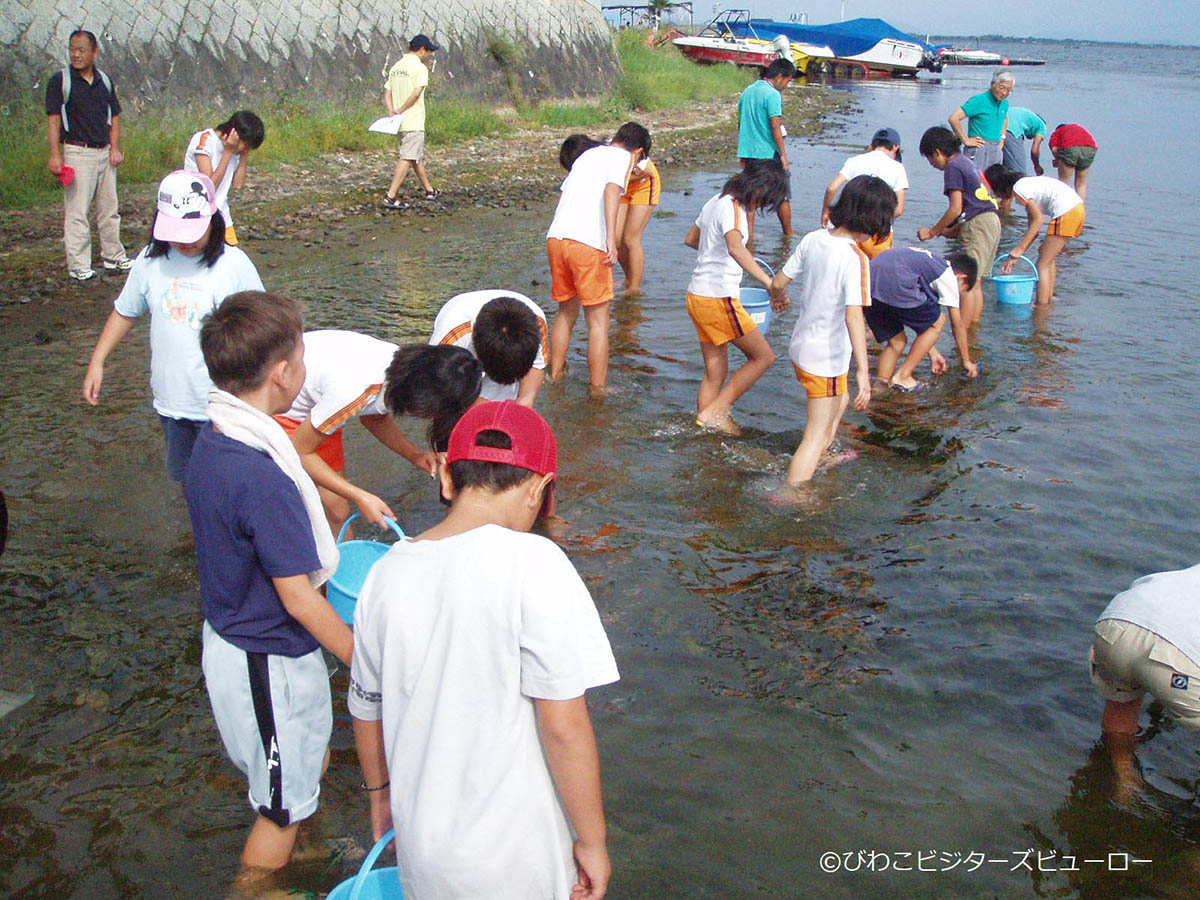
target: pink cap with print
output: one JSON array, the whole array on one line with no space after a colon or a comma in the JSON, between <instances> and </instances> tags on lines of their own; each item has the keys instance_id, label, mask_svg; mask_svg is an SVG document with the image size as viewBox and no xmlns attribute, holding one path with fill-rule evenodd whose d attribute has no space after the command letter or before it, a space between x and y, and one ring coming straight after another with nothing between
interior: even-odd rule
<instances>
[{"instance_id":1,"label":"pink cap with print","mask_svg":"<svg viewBox=\"0 0 1200 900\"><path fill-rule=\"evenodd\" d=\"M177 170L166 176L159 185L157 197L157 215L152 233L155 239L170 242L190 244L200 240L206 234L212 215L218 211L214 202L215 189L210 177L200 173Z\"/></svg>"}]
</instances>

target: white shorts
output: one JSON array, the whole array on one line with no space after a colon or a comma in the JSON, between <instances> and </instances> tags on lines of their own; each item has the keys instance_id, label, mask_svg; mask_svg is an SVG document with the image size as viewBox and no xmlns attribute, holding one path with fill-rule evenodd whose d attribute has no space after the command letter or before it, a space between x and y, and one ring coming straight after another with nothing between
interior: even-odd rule
<instances>
[{"instance_id":1,"label":"white shorts","mask_svg":"<svg viewBox=\"0 0 1200 900\"><path fill-rule=\"evenodd\" d=\"M249 779L248 799L252 809L282 828L311 816L317 809L321 777L332 730L332 709L328 670L320 648L299 658L245 652L225 640L205 621L203 628L202 668L216 723L229 758Z\"/></svg>"}]
</instances>

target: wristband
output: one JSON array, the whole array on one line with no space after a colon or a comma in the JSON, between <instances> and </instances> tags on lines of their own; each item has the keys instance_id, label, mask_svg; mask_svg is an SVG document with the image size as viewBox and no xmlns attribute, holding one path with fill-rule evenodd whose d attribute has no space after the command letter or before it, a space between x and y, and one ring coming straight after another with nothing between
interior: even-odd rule
<instances>
[{"instance_id":1,"label":"wristband","mask_svg":"<svg viewBox=\"0 0 1200 900\"><path fill-rule=\"evenodd\" d=\"M373 787L368 786L365 781L360 782L360 788L368 792L375 792L383 790L390 786L390 780L385 782L379 786Z\"/></svg>"}]
</instances>

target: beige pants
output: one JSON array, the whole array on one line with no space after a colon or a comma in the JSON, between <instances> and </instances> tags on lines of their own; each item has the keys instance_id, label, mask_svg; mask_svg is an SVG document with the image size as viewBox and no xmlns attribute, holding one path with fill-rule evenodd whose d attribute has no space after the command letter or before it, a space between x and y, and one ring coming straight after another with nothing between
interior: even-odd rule
<instances>
[{"instance_id":1,"label":"beige pants","mask_svg":"<svg viewBox=\"0 0 1200 900\"><path fill-rule=\"evenodd\" d=\"M109 148L94 149L65 144L63 148L63 162L75 170L75 180L64 189L65 210L64 221L64 240L68 269L74 271L92 268L91 239L89 211L94 213L100 237L102 259L113 262L125 259L126 253L120 239L120 220L116 190L116 169L109 162Z\"/></svg>"}]
</instances>

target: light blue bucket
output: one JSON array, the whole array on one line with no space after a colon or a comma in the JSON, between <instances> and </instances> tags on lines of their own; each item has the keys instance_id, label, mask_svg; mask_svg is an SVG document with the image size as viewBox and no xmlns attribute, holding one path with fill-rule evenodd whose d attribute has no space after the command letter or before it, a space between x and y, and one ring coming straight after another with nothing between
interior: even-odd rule
<instances>
[{"instance_id":1,"label":"light blue bucket","mask_svg":"<svg viewBox=\"0 0 1200 900\"><path fill-rule=\"evenodd\" d=\"M1020 260L1026 263L1032 269L1032 275L1015 273L1011 274L995 274L994 270L997 264L1008 257L1003 256L996 259L993 264L991 277L995 286L998 301L1005 304L1016 305L1028 305L1032 303L1034 298L1034 291L1039 278L1036 265L1025 256L1021 256Z\"/></svg>"},{"instance_id":2,"label":"light blue bucket","mask_svg":"<svg viewBox=\"0 0 1200 900\"><path fill-rule=\"evenodd\" d=\"M739 301L750 317L764 335L768 332L774 317L774 312L771 306L769 290L759 287L745 287L740 289ZM767 263L760 259L755 259L773 278L775 272Z\"/></svg>"},{"instance_id":3,"label":"light blue bucket","mask_svg":"<svg viewBox=\"0 0 1200 900\"><path fill-rule=\"evenodd\" d=\"M347 528L360 515L356 512L346 520L337 537L340 560L337 570L329 580L326 589L326 599L344 622L349 625L353 624L355 604L363 584L371 568L390 548L390 544L366 540L341 541ZM401 540L406 536L393 519L385 519L388 525Z\"/></svg>"},{"instance_id":4,"label":"light blue bucket","mask_svg":"<svg viewBox=\"0 0 1200 900\"><path fill-rule=\"evenodd\" d=\"M372 868L384 849L394 838L394 830L389 830L375 845L365 858L356 876L341 883L328 894L326 900L405 900L397 867Z\"/></svg>"}]
</instances>

